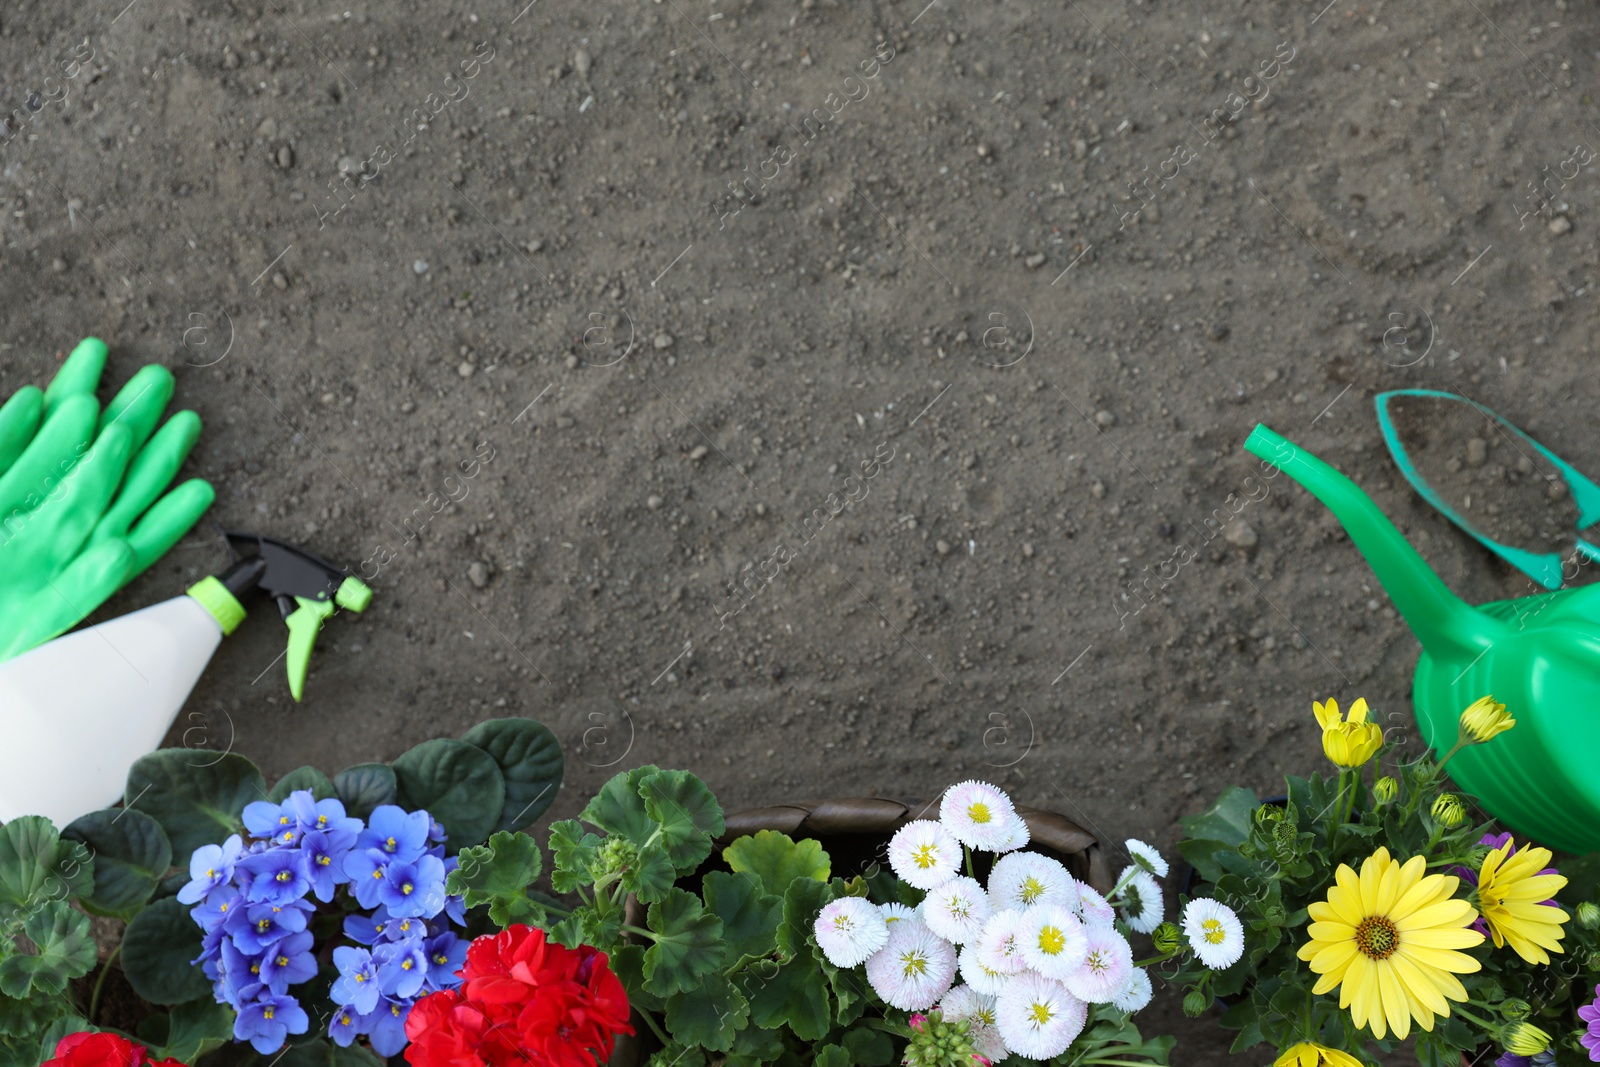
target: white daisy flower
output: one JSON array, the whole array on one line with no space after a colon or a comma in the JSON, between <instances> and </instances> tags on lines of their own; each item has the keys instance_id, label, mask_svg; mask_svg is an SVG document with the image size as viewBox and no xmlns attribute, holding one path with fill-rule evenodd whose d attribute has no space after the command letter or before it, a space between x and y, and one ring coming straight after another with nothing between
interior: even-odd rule
<instances>
[{"instance_id":1,"label":"white daisy flower","mask_svg":"<svg viewBox=\"0 0 1600 1067\"><path fill-rule=\"evenodd\" d=\"M1028 844L1031 838L1031 833L1024 819L1019 815L1014 815L1008 824L1004 839L997 844L991 851L998 853L1008 853L1024 847Z\"/></svg>"},{"instance_id":2,"label":"white daisy flower","mask_svg":"<svg viewBox=\"0 0 1600 1067\"><path fill-rule=\"evenodd\" d=\"M1150 934L1163 920L1164 905L1161 887L1155 877L1142 869L1128 868L1121 877L1129 879L1121 894L1123 917L1132 931Z\"/></svg>"},{"instance_id":3,"label":"white daisy flower","mask_svg":"<svg viewBox=\"0 0 1600 1067\"><path fill-rule=\"evenodd\" d=\"M1168 863L1158 850L1146 843L1137 839L1127 839L1124 844L1134 860L1135 864L1158 878L1165 878L1169 871Z\"/></svg>"},{"instance_id":4,"label":"white daisy flower","mask_svg":"<svg viewBox=\"0 0 1600 1067\"><path fill-rule=\"evenodd\" d=\"M964 844L972 848L987 851L997 851L997 846L1009 843L1016 815L1014 807L1008 796L995 786L977 781L967 781L951 787L943 796L940 807L940 822Z\"/></svg>"},{"instance_id":5,"label":"white daisy flower","mask_svg":"<svg viewBox=\"0 0 1600 1067\"><path fill-rule=\"evenodd\" d=\"M1120 994L1127 983L1133 968L1132 950L1126 939L1113 927L1101 926L1088 926L1084 931L1088 947L1080 965L1064 978L1065 987L1075 996L1089 1003L1107 1003Z\"/></svg>"},{"instance_id":6,"label":"white daisy flower","mask_svg":"<svg viewBox=\"0 0 1600 1067\"><path fill-rule=\"evenodd\" d=\"M921 905L922 919L935 934L957 945L965 944L978 936L991 914L990 898L977 881L967 877L956 877L930 892Z\"/></svg>"},{"instance_id":7,"label":"white daisy flower","mask_svg":"<svg viewBox=\"0 0 1600 1067\"><path fill-rule=\"evenodd\" d=\"M1244 948L1244 937L1240 920L1230 908L1210 898L1197 898L1188 902L1183 911L1181 923L1185 935L1196 956L1206 967L1216 970L1226 969L1239 960Z\"/></svg>"},{"instance_id":8,"label":"white daisy flower","mask_svg":"<svg viewBox=\"0 0 1600 1067\"><path fill-rule=\"evenodd\" d=\"M1014 852L1003 856L995 863L988 879L988 888L996 910L1012 909L1022 910L1033 906L1051 904L1074 910L1078 907L1078 885L1061 863L1040 854L1031 852Z\"/></svg>"},{"instance_id":9,"label":"white daisy flower","mask_svg":"<svg viewBox=\"0 0 1600 1067\"><path fill-rule=\"evenodd\" d=\"M934 1004L950 989L956 972L957 954L955 947L936 935L923 924L914 922L897 922L891 929L886 945L866 961L866 972L873 989L889 1004L904 1011L922 1011Z\"/></svg>"},{"instance_id":10,"label":"white daisy flower","mask_svg":"<svg viewBox=\"0 0 1600 1067\"><path fill-rule=\"evenodd\" d=\"M889 928L893 929L896 922L903 920L913 920L920 921L917 910L899 902L892 902L878 905L879 910Z\"/></svg>"},{"instance_id":11,"label":"white daisy flower","mask_svg":"<svg viewBox=\"0 0 1600 1067\"><path fill-rule=\"evenodd\" d=\"M882 948L888 939L889 929L880 910L869 901L859 897L843 897L830 902L823 907L814 925L817 941L827 959L837 967L849 968L858 966Z\"/></svg>"},{"instance_id":12,"label":"white daisy flower","mask_svg":"<svg viewBox=\"0 0 1600 1067\"><path fill-rule=\"evenodd\" d=\"M1118 994L1111 999L1110 1004L1119 1010L1130 1014L1140 1011L1150 1003L1153 995L1152 982L1145 970L1135 966L1130 973L1128 982Z\"/></svg>"},{"instance_id":13,"label":"white daisy flower","mask_svg":"<svg viewBox=\"0 0 1600 1067\"><path fill-rule=\"evenodd\" d=\"M1041 905L1027 910L1022 916L1018 937L1022 957L1029 968L1048 978L1061 980L1074 971L1083 963L1088 946L1083 925L1068 909L1057 905Z\"/></svg>"},{"instance_id":14,"label":"white daisy flower","mask_svg":"<svg viewBox=\"0 0 1600 1067\"><path fill-rule=\"evenodd\" d=\"M997 995L1006 985L1012 974L990 968L984 961L975 943L970 943L961 948L958 959L959 973L964 982L978 992L988 996Z\"/></svg>"},{"instance_id":15,"label":"white daisy flower","mask_svg":"<svg viewBox=\"0 0 1600 1067\"><path fill-rule=\"evenodd\" d=\"M1079 898L1079 906L1073 909L1086 926L1099 926L1110 927L1114 925L1116 917L1114 909L1098 892L1087 885L1081 883L1077 886Z\"/></svg>"},{"instance_id":16,"label":"white daisy flower","mask_svg":"<svg viewBox=\"0 0 1600 1067\"><path fill-rule=\"evenodd\" d=\"M895 874L908 884L918 889L930 890L938 887L958 874L963 855L960 843L951 832L938 823L928 820L917 820L904 825L892 838L889 847L890 864Z\"/></svg>"},{"instance_id":17,"label":"white daisy flower","mask_svg":"<svg viewBox=\"0 0 1600 1067\"><path fill-rule=\"evenodd\" d=\"M1019 938L1022 928L1023 913L1019 910L1007 909L993 913L973 945L976 957L989 971L1004 975L1014 974L1027 968L1027 964L1023 958Z\"/></svg>"},{"instance_id":18,"label":"white daisy flower","mask_svg":"<svg viewBox=\"0 0 1600 1067\"><path fill-rule=\"evenodd\" d=\"M996 1027L996 996L982 994L967 984L955 986L941 1001L938 1007L944 1019L952 1022L964 1020L969 1024L968 1036L978 1054L993 1062L1005 1057L1008 1051Z\"/></svg>"},{"instance_id":19,"label":"white daisy flower","mask_svg":"<svg viewBox=\"0 0 1600 1067\"><path fill-rule=\"evenodd\" d=\"M1048 1060L1063 1053L1082 1031L1087 1018L1087 1006L1060 983L1028 972L1012 980L997 998L996 1011L997 1028L1009 1050L1021 1056L1037 1060Z\"/></svg>"}]
</instances>

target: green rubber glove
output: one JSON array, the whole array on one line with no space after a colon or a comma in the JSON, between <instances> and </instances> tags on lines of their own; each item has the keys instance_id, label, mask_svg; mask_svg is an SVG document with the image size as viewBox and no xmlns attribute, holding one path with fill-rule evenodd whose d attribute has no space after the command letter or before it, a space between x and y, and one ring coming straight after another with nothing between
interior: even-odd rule
<instances>
[{"instance_id":1,"label":"green rubber glove","mask_svg":"<svg viewBox=\"0 0 1600 1067\"><path fill-rule=\"evenodd\" d=\"M108 353L104 342L90 337L79 344L44 391L27 385L0 407L0 663L72 628L179 542L215 498L213 487L198 478L166 491L199 436L201 421L193 411L181 411L155 430L175 387L171 372L154 364L140 369L102 413L95 395Z\"/></svg>"}]
</instances>

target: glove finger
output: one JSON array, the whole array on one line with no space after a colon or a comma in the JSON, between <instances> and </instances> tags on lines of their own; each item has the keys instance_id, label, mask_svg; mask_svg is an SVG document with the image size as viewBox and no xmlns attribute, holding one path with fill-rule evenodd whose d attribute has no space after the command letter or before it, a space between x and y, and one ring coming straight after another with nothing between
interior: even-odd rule
<instances>
[{"instance_id":1,"label":"glove finger","mask_svg":"<svg viewBox=\"0 0 1600 1067\"><path fill-rule=\"evenodd\" d=\"M33 438L40 424L43 410L43 394L37 387L29 385L19 390L0 408L0 474L4 474L18 458Z\"/></svg>"},{"instance_id":2,"label":"glove finger","mask_svg":"<svg viewBox=\"0 0 1600 1067\"><path fill-rule=\"evenodd\" d=\"M94 541L126 535L133 522L166 490L195 443L201 430L201 420L193 411L176 413L138 452L130 464L127 476L113 504L95 528Z\"/></svg>"},{"instance_id":3,"label":"glove finger","mask_svg":"<svg viewBox=\"0 0 1600 1067\"><path fill-rule=\"evenodd\" d=\"M0 663L62 634L87 617L127 581L135 560L133 548L126 541L112 540L95 546L81 554L21 606L18 627L0 636Z\"/></svg>"},{"instance_id":4,"label":"glove finger","mask_svg":"<svg viewBox=\"0 0 1600 1067\"><path fill-rule=\"evenodd\" d=\"M80 342L55 374L44 395L46 415L68 397L74 395L95 396L107 357L107 348L104 342L91 336Z\"/></svg>"},{"instance_id":5,"label":"glove finger","mask_svg":"<svg viewBox=\"0 0 1600 1067\"><path fill-rule=\"evenodd\" d=\"M92 395L74 394L65 399L51 411L21 456L0 479L0 517L17 510L33 510L70 473L93 442L98 403Z\"/></svg>"},{"instance_id":6,"label":"glove finger","mask_svg":"<svg viewBox=\"0 0 1600 1067\"><path fill-rule=\"evenodd\" d=\"M130 458L131 442L128 430L120 424L113 424L100 435L89 452L69 476L63 479L64 491L53 494L46 504L39 508L28 529L39 528L38 538L43 542L36 558L63 563L79 553L101 517L122 479Z\"/></svg>"},{"instance_id":7,"label":"glove finger","mask_svg":"<svg viewBox=\"0 0 1600 1067\"><path fill-rule=\"evenodd\" d=\"M150 437L175 390L175 384L171 372L159 365L152 364L141 368L115 396L100 417L99 428L101 432L114 421L127 427L132 436L134 450L138 450Z\"/></svg>"},{"instance_id":8,"label":"glove finger","mask_svg":"<svg viewBox=\"0 0 1600 1067\"><path fill-rule=\"evenodd\" d=\"M215 498L215 491L210 484L200 479L191 479L173 490L156 503L129 533L127 537L136 557L126 580L132 580L154 563L188 533Z\"/></svg>"}]
</instances>

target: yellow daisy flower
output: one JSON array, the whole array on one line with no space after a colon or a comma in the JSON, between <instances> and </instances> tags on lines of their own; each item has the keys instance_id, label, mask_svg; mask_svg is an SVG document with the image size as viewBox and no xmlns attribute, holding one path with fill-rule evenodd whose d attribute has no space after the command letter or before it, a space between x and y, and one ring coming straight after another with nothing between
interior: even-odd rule
<instances>
[{"instance_id":1,"label":"yellow daisy flower","mask_svg":"<svg viewBox=\"0 0 1600 1067\"><path fill-rule=\"evenodd\" d=\"M1365 1067L1360 1061L1348 1053L1311 1042L1302 1042L1287 1049L1274 1063L1273 1067Z\"/></svg>"},{"instance_id":2,"label":"yellow daisy flower","mask_svg":"<svg viewBox=\"0 0 1600 1067\"><path fill-rule=\"evenodd\" d=\"M1547 903L1567 884L1567 878L1555 873L1544 873L1552 857L1550 850L1531 846L1517 851L1509 838L1504 845L1490 852L1480 868L1477 895L1479 905L1497 949L1508 943L1516 953L1531 964L1547 965L1550 961L1546 950L1559 953L1563 951L1559 944L1565 933L1560 926L1570 918L1562 909Z\"/></svg>"},{"instance_id":3,"label":"yellow daisy flower","mask_svg":"<svg viewBox=\"0 0 1600 1067\"><path fill-rule=\"evenodd\" d=\"M1492 696L1486 696L1478 699L1460 713L1459 724L1463 739L1468 743L1485 743L1501 733L1514 727L1517 721L1506 711L1506 704L1495 702Z\"/></svg>"},{"instance_id":4,"label":"yellow daisy flower","mask_svg":"<svg viewBox=\"0 0 1600 1067\"><path fill-rule=\"evenodd\" d=\"M1342 769L1353 769L1362 766L1372 758L1382 746L1383 738L1382 728L1378 724L1367 721L1368 706L1364 698L1358 698L1352 705L1347 719L1342 717L1336 700L1331 699L1324 703L1313 702L1314 713L1323 730L1322 738L1325 756Z\"/></svg>"},{"instance_id":5,"label":"yellow daisy flower","mask_svg":"<svg viewBox=\"0 0 1600 1067\"><path fill-rule=\"evenodd\" d=\"M1470 926L1478 914L1466 900L1453 899L1460 880L1452 876L1426 873L1426 858L1417 855L1403 864L1393 860L1382 846L1363 862L1360 875L1342 863L1326 900L1310 903L1309 941L1297 951L1319 977L1312 993L1323 994L1339 986L1341 1010L1348 1008L1357 1027L1368 1026L1380 1041L1391 1028L1401 1041L1409 1036L1412 1021L1431 1033L1435 1016L1449 1017L1449 1000L1465 1001L1468 994L1454 974L1479 971L1480 962L1458 950L1480 945L1485 938Z\"/></svg>"}]
</instances>

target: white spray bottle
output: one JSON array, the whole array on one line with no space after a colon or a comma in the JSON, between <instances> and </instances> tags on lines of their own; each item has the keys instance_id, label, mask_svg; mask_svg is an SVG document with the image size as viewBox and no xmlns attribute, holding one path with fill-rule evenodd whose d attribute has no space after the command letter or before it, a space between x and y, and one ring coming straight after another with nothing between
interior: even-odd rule
<instances>
[{"instance_id":1,"label":"white spray bottle","mask_svg":"<svg viewBox=\"0 0 1600 1067\"><path fill-rule=\"evenodd\" d=\"M54 639L0 665L0 733L5 739L4 770L0 774L0 823L28 814L45 815L61 828L84 814L110 806L121 797L131 765L158 747L219 644L246 616L240 600L253 589L273 596L288 627L287 669L292 697L300 701L316 634L337 606L361 613L371 601L372 590L348 571L295 546L257 534L226 533L235 561L222 575L205 578L181 596Z\"/></svg>"}]
</instances>

